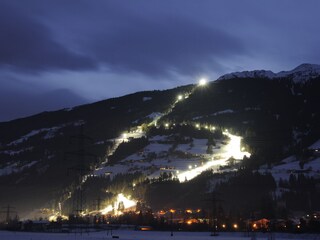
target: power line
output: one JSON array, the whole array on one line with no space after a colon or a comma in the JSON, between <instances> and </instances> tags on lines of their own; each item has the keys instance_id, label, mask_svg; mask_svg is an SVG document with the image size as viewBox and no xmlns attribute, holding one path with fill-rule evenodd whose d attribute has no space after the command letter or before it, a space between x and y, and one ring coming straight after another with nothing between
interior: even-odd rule
<instances>
[{"instance_id":1,"label":"power line","mask_svg":"<svg viewBox=\"0 0 320 240\"><path fill-rule=\"evenodd\" d=\"M75 195L73 203L73 212L78 218L84 210L83 208L84 202L84 195L82 186L85 180L85 177L86 173L90 171L90 170L85 163L85 159L89 157L94 158L96 159L96 155L89 153L85 151L85 141L88 141L93 142L92 138L89 137L85 135L84 134L83 126L81 126L79 134L70 137L71 140L75 139L78 142L78 146L76 151L66 152L65 154L65 158L67 158L73 156L77 158L78 158L78 164L73 167L68 169L68 171L76 172L75 173L75 180L76 184Z\"/></svg>"}]
</instances>

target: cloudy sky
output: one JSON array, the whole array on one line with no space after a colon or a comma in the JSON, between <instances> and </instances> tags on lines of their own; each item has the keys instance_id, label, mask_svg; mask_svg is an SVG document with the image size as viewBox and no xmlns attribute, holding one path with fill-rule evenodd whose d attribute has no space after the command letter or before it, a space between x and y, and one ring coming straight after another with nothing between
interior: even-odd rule
<instances>
[{"instance_id":1,"label":"cloudy sky","mask_svg":"<svg viewBox=\"0 0 320 240\"><path fill-rule=\"evenodd\" d=\"M320 16L320 1L316 0L200 0L30 0L0 0L0 121L5 121L47 110L52 110L122 95L143 90L164 89L186 84L195 83L201 76L213 80L223 74L235 71L265 69L275 71L290 70L302 63L320 63L320 32L319 28Z\"/></svg>"}]
</instances>

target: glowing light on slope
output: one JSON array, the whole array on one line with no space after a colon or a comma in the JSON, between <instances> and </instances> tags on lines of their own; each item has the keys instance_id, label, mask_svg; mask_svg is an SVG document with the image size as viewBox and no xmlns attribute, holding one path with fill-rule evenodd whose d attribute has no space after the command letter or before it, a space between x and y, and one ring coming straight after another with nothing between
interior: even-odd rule
<instances>
[{"instance_id":1,"label":"glowing light on slope","mask_svg":"<svg viewBox=\"0 0 320 240\"><path fill-rule=\"evenodd\" d=\"M137 201L129 199L129 197L125 197L121 192L120 195L119 193L116 200L113 204L113 205L114 206L110 205L100 211L102 215L103 214L111 213L113 210L115 215L120 215L123 213L120 211L118 211L118 207L120 203L123 203L124 209L125 210L136 206Z\"/></svg>"},{"instance_id":2,"label":"glowing light on slope","mask_svg":"<svg viewBox=\"0 0 320 240\"><path fill-rule=\"evenodd\" d=\"M136 206L136 204L137 202L126 197L121 193L122 194L118 194L117 201L118 205L121 202L123 202L124 206L125 209L130 208Z\"/></svg>"},{"instance_id":3,"label":"glowing light on slope","mask_svg":"<svg viewBox=\"0 0 320 240\"><path fill-rule=\"evenodd\" d=\"M251 153L241 151L241 138L242 137L233 135L227 132L222 133L226 135L230 138L230 140L227 145L222 148L223 152L221 158L217 160L213 160L209 161L202 165L198 167L192 168L191 164L188 170L180 172L181 173L177 172L177 176L180 182L184 182L186 180L190 180L199 175L204 171L210 169L218 170L219 166L223 166L228 164L228 159L232 157L238 160L242 160L244 156L250 157Z\"/></svg>"},{"instance_id":4,"label":"glowing light on slope","mask_svg":"<svg viewBox=\"0 0 320 240\"><path fill-rule=\"evenodd\" d=\"M226 159L222 159L218 160L213 160L206 163L201 166L194 168L192 168L189 170L184 171L177 173L177 178L178 178L180 182L188 181L192 179L201 174L201 172L214 167L218 167L217 168L222 165L226 165Z\"/></svg>"},{"instance_id":5,"label":"glowing light on slope","mask_svg":"<svg viewBox=\"0 0 320 240\"><path fill-rule=\"evenodd\" d=\"M68 220L68 217L64 215L55 214L55 215L48 216L50 217L48 219L51 223L52 221L55 222L58 220L59 217L61 220Z\"/></svg>"},{"instance_id":6,"label":"glowing light on slope","mask_svg":"<svg viewBox=\"0 0 320 240\"><path fill-rule=\"evenodd\" d=\"M227 132L222 133L230 138L230 139L229 143L226 145L224 149L226 153L225 152L224 157L228 159L232 157L236 159L243 159L244 156L250 157L251 154L248 152L242 151L241 148L241 141L242 137L233 135Z\"/></svg>"}]
</instances>

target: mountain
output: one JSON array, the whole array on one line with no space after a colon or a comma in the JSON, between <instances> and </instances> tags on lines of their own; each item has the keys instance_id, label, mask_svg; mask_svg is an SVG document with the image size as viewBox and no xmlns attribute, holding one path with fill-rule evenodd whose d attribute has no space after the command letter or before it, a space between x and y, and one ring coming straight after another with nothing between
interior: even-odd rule
<instances>
[{"instance_id":1,"label":"mountain","mask_svg":"<svg viewBox=\"0 0 320 240\"><path fill-rule=\"evenodd\" d=\"M261 70L247 71L230 73L222 76L217 80L231 79L234 78L267 78L271 79L278 78L289 78L293 80L295 82L301 82L318 77L320 74L320 65L314 64L308 64L304 63L306 64L302 64L290 71L282 71L278 73L274 73L271 71Z\"/></svg>"},{"instance_id":2,"label":"mountain","mask_svg":"<svg viewBox=\"0 0 320 240\"><path fill-rule=\"evenodd\" d=\"M92 209L92 202L101 197L105 206L111 203L116 196L123 198L123 194L130 195L154 209L177 207L205 207L203 199L205 194L215 188L226 200L225 209L245 212L256 211L271 212L269 208L261 209L260 199L264 199L267 205L272 201L286 201L293 210L305 210L305 201L310 202L309 206L312 210L320 198L320 194L315 187L319 183L319 173L314 169L317 163L316 149L310 150L309 146L320 139L320 110L318 106L320 99L320 78L318 74L318 65L303 64L291 71L274 74L268 71L260 71L237 73L226 75L204 86L190 85L162 91L147 91L53 112L45 112L26 118L0 123L0 190L3 194L0 200L1 205L13 204L21 215L28 216L35 209L50 209L50 213L62 204L64 213L71 213L75 207L79 185L85 190L86 200L83 204L86 208ZM309 181L311 188L300 188L293 193L292 186L297 186L299 170L296 166L305 171L304 183ZM296 195L311 191L312 199L301 199L299 207L292 203ZM238 194L239 204L232 203L232 193L235 189L242 190ZM289 193L277 195L277 200L272 197L279 189L279 183ZM282 170L281 179L275 174ZM291 169L298 174L291 177Z\"/></svg>"}]
</instances>

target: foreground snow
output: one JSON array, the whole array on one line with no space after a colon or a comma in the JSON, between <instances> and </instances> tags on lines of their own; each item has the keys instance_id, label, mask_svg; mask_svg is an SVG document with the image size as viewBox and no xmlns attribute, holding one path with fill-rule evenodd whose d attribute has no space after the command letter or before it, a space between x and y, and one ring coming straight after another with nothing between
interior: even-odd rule
<instances>
[{"instance_id":1,"label":"foreground snow","mask_svg":"<svg viewBox=\"0 0 320 240\"><path fill-rule=\"evenodd\" d=\"M152 232L154 231L147 232L127 230L117 230L113 232L113 236L106 231L77 234L73 233L42 233L20 232L16 232L0 231L0 240L43 240L43 239L50 240L70 240L81 239L85 240L110 239L135 240L140 240L144 239L153 240L164 240L168 239L177 240L207 240L211 239L228 240L236 240L253 239L245 233L219 233L219 236L210 236L210 233L206 232L174 232L172 237L169 232ZM294 234L278 233L274 234L273 238L267 233L257 233L256 240L269 239L279 239L283 240L296 239L318 239L319 236L310 234ZM119 238L112 238L117 237Z\"/></svg>"}]
</instances>

